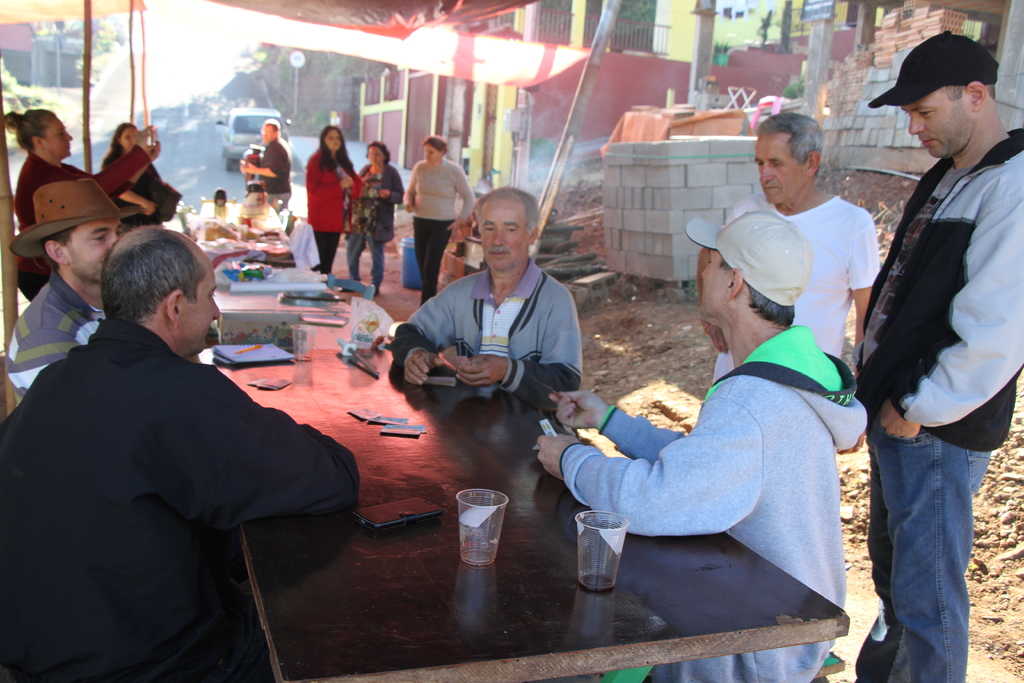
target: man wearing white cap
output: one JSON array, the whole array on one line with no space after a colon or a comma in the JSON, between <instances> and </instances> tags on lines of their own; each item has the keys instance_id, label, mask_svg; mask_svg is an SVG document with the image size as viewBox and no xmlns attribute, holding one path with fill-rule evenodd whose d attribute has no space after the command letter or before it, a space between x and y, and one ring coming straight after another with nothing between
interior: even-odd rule
<instances>
[{"instance_id":1,"label":"man wearing white cap","mask_svg":"<svg viewBox=\"0 0 1024 683\"><path fill-rule=\"evenodd\" d=\"M100 289L100 271L105 256L116 241L120 218L141 211L139 207L121 211L93 179L83 179L46 184L33 195L37 223L17 236L10 248L17 255L28 258L45 257L53 269L50 278L18 320L8 347L7 372L19 402L40 371L52 363L64 358L70 349L87 342L103 317Z\"/></svg>"},{"instance_id":2,"label":"man wearing white cap","mask_svg":"<svg viewBox=\"0 0 1024 683\"><path fill-rule=\"evenodd\" d=\"M837 605L845 602L844 558L839 514L840 490L834 452L855 444L866 422L865 409L853 398L854 380L843 362L820 351L809 328L792 325L795 303L807 284L813 264L812 246L796 226L773 212L757 211L743 215L723 229L701 220L690 221L686 234L696 243L712 250L710 266L704 271L701 317L721 328L739 366L712 386L690 436L653 427L645 418L627 416L589 392L563 392L559 397L558 420L575 428L596 428L613 441L627 458L610 458L569 436L539 437L540 460L549 473L564 480L576 499L593 508L618 512L630 519L629 532L648 536L727 533ZM819 643L654 667L654 682L735 681L812 681L827 655L830 643Z\"/></svg>"}]
</instances>

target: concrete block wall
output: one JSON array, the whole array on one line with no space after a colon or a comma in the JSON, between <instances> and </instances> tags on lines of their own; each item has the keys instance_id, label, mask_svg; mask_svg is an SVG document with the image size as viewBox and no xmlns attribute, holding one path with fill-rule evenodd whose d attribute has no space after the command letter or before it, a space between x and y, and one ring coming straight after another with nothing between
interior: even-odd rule
<instances>
[{"instance_id":1,"label":"concrete block wall","mask_svg":"<svg viewBox=\"0 0 1024 683\"><path fill-rule=\"evenodd\" d=\"M859 83L852 79L849 88L856 88L859 92L835 92L832 98L838 102L851 103L855 101L855 107L842 106L842 111L848 115L827 117L822 125L826 136L826 143L847 146L888 147L921 147L916 138L907 134L908 117L900 108L886 106L875 109L868 108L869 102L894 86L901 66L909 50L896 53L891 65L860 67L866 71Z\"/></svg>"},{"instance_id":2,"label":"concrete block wall","mask_svg":"<svg viewBox=\"0 0 1024 683\"><path fill-rule=\"evenodd\" d=\"M754 162L754 137L692 137L655 142L611 144L604 159L604 225L608 267L617 271L664 281L680 282L695 279L698 249L685 235L686 224L696 216L721 225L736 203L759 189L757 168Z\"/></svg>"}]
</instances>

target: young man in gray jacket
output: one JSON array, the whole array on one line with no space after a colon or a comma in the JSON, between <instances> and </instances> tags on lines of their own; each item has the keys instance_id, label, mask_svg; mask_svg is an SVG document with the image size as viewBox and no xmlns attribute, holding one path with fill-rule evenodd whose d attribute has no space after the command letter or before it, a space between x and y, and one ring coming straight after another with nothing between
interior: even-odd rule
<instances>
[{"instance_id":1,"label":"young man in gray jacket","mask_svg":"<svg viewBox=\"0 0 1024 683\"><path fill-rule=\"evenodd\" d=\"M648 536L727 533L839 606L845 602L845 573L839 509L840 493L835 450L854 446L867 420L863 407L853 398L854 381L844 363L818 349L809 328L791 325L795 302L809 281L813 260L812 246L796 226L773 212L756 211L746 214L722 229L697 219L686 228L691 240L714 251L703 275L702 318L721 328L739 366L712 386L690 436L654 427L644 418L631 418L587 391L560 394L558 419L571 427L600 429L628 458L610 458L568 436L540 437L540 461L551 475L563 478L576 498L592 508L618 512L630 519L630 532ZM812 681L827 655L831 643L813 644L656 666L654 682L719 683L723 681L802 682Z\"/></svg>"},{"instance_id":2,"label":"young man in gray jacket","mask_svg":"<svg viewBox=\"0 0 1024 683\"><path fill-rule=\"evenodd\" d=\"M1004 128L994 95L999 66L986 47L949 31L924 41L906 56L895 86L868 104L872 107L900 107L908 117L908 129L938 161L922 178L906 206L868 305L857 395L871 417L867 437L871 466L870 520L867 543L880 610L857 659L857 678L863 683L910 681L958 683L967 680L970 597L965 576L974 544L973 494L980 489L993 450L1000 448L1009 434L1024 356L1024 278L1019 277L1024 248L1024 131Z\"/></svg>"}]
</instances>

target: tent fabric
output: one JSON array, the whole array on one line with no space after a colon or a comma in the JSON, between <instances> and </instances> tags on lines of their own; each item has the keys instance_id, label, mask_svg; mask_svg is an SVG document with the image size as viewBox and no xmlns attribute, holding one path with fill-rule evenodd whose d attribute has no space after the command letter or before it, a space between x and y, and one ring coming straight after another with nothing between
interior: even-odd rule
<instances>
[{"instance_id":1,"label":"tent fabric","mask_svg":"<svg viewBox=\"0 0 1024 683\"><path fill-rule=\"evenodd\" d=\"M80 20L84 18L84 2L80 0L3 0L0 4L0 24L30 23L40 21L51 21ZM110 15L129 12L130 0L92 0L92 14L97 18ZM135 9L140 10L145 8L144 0L135 0Z\"/></svg>"},{"instance_id":2,"label":"tent fabric","mask_svg":"<svg viewBox=\"0 0 1024 683\"><path fill-rule=\"evenodd\" d=\"M405 38L416 29L427 26L467 24L500 14L527 4L533 0L410 0L320 0L291 0L284 2L277 0L214 0L222 4L244 9L273 14L289 19L348 28L357 28L394 37Z\"/></svg>"},{"instance_id":3,"label":"tent fabric","mask_svg":"<svg viewBox=\"0 0 1024 683\"><path fill-rule=\"evenodd\" d=\"M560 73L588 56L588 49L523 42L482 35L461 33L438 27L421 27L403 39L362 30L298 21L207 0L136 0L136 9L144 4L148 11L179 23L201 27L218 26L222 31L242 35L252 40L276 45L339 53L402 66L415 70L490 84L526 87L536 85ZM5 0L0 6L0 23L81 18L84 8L81 0ZM93 0L93 17L128 12L129 0Z\"/></svg>"},{"instance_id":4,"label":"tent fabric","mask_svg":"<svg viewBox=\"0 0 1024 683\"><path fill-rule=\"evenodd\" d=\"M340 53L405 66L415 70L491 84L527 87L543 82L586 58L590 50L523 42L451 31L443 28L422 27L403 40L362 31L296 21L258 12L230 7L205 0L146 0L149 11L177 22L205 27L218 26L222 30L243 35L253 40L277 45Z\"/></svg>"}]
</instances>

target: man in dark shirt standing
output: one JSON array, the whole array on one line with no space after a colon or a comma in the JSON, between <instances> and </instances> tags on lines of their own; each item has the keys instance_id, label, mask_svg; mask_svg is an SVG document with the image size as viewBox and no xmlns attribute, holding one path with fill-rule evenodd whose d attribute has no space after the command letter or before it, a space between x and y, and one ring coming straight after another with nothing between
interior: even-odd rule
<instances>
[{"instance_id":1,"label":"man in dark shirt standing","mask_svg":"<svg viewBox=\"0 0 1024 683\"><path fill-rule=\"evenodd\" d=\"M265 147L259 166L252 165L243 158L240 168L243 173L262 176L267 194L267 201L275 210L280 211L287 208L292 193L290 180L291 166L291 150L287 143L280 139L280 123L274 119L267 119L262 126L261 133Z\"/></svg>"},{"instance_id":2,"label":"man in dark shirt standing","mask_svg":"<svg viewBox=\"0 0 1024 683\"><path fill-rule=\"evenodd\" d=\"M213 299L215 280L210 261L187 237L159 228L142 228L128 234L110 251L102 272L101 291L106 318L89 342L40 373L20 405L0 426L0 664L9 668L17 681L273 681L267 644L253 606L228 575L230 531L245 521L271 516L324 513L345 509L355 501L360 481L352 452L308 426L298 425L285 413L259 406L216 368L184 360L203 349L206 332L218 311Z\"/></svg>"}]
</instances>

